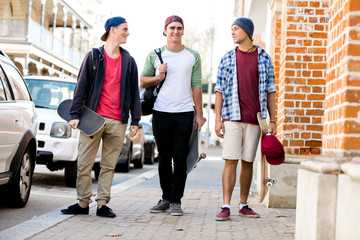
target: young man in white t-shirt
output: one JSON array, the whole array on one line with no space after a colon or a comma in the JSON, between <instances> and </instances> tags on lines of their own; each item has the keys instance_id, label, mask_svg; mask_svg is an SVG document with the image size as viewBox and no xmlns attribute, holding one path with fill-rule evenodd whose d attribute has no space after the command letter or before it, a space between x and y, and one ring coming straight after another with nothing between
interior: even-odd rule
<instances>
[{"instance_id":1,"label":"young man in white t-shirt","mask_svg":"<svg viewBox=\"0 0 360 240\"><path fill-rule=\"evenodd\" d=\"M150 211L151 213L164 212L170 207L171 216L180 216L184 214L181 208L181 199L183 195L187 176L186 171L186 159L192 128L194 113L194 103L196 111L196 122L199 132L204 122L202 107L201 70L201 62L199 54L195 51L186 47L182 43L182 38L184 31L184 27L183 20L178 16L172 15L166 19L163 33L167 39L167 44L161 48L161 54L164 64L161 64L155 52L151 51L148 56L140 80L140 85L144 88L157 85L166 77L153 108L153 129L159 152L159 173L160 183L162 190L162 199ZM172 170L172 160L174 168Z\"/></svg>"}]
</instances>

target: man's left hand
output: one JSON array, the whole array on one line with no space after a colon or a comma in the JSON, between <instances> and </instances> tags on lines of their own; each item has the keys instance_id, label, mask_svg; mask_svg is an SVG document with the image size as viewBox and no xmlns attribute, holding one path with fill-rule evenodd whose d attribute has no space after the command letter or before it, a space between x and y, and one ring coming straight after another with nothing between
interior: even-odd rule
<instances>
[{"instance_id":1,"label":"man's left hand","mask_svg":"<svg viewBox=\"0 0 360 240\"><path fill-rule=\"evenodd\" d=\"M199 132L201 131L201 127L203 126L206 121L206 120L207 119L202 116L196 116L196 127L197 127Z\"/></svg>"},{"instance_id":2,"label":"man's left hand","mask_svg":"<svg viewBox=\"0 0 360 240\"><path fill-rule=\"evenodd\" d=\"M277 125L275 123L271 122L270 121L268 128L268 133L275 136L277 132Z\"/></svg>"}]
</instances>

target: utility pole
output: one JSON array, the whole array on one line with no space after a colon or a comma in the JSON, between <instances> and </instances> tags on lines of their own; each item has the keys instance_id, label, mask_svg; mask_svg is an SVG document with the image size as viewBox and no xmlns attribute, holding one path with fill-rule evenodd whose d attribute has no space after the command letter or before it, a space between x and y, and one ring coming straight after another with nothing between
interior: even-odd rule
<instances>
[{"instance_id":1,"label":"utility pole","mask_svg":"<svg viewBox=\"0 0 360 240\"><path fill-rule=\"evenodd\" d=\"M210 52L211 56L210 61L210 72L208 82L208 94L207 113L207 119L206 123L207 123L206 127L205 148L208 148L209 146L210 130L210 126L211 108L212 88L212 81L213 61L213 52L214 34L215 30L214 23L214 18L215 0L213 3L213 14L212 18L211 37L211 45Z\"/></svg>"}]
</instances>

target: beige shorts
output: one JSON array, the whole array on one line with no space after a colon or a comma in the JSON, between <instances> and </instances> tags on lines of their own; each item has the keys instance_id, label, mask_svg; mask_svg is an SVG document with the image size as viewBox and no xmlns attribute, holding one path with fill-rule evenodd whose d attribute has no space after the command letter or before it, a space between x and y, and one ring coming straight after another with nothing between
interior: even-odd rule
<instances>
[{"instance_id":1,"label":"beige shorts","mask_svg":"<svg viewBox=\"0 0 360 240\"><path fill-rule=\"evenodd\" d=\"M223 147L222 158L228 160L237 160L241 159L247 162L254 162L258 145L259 145L260 129L259 125L255 125L246 123L238 122L225 121L224 123L225 131L223 143Z\"/></svg>"}]
</instances>

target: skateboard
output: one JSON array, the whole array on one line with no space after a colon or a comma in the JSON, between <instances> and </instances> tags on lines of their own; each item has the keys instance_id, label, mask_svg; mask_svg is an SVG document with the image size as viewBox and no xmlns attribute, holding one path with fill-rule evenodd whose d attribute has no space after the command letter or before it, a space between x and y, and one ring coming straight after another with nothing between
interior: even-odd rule
<instances>
[{"instance_id":1,"label":"skateboard","mask_svg":"<svg viewBox=\"0 0 360 240\"><path fill-rule=\"evenodd\" d=\"M199 154L199 132L197 127L196 126L195 118L196 114L194 111L194 118L193 127L190 140L189 146L189 150L186 161L187 169L186 173L189 174L193 169L197 167L197 166L200 161L201 160L206 158L206 154L204 153Z\"/></svg>"},{"instance_id":2,"label":"skateboard","mask_svg":"<svg viewBox=\"0 0 360 240\"><path fill-rule=\"evenodd\" d=\"M260 177L261 181L260 190L260 202L263 202L264 198L265 198L268 191L268 188L272 187L276 180L269 178L268 177L268 164L266 158L261 149L262 140L263 138L267 133L268 127L267 120L261 118L261 114L259 111L257 114L257 120L258 120L261 131L260 142L260 150L261 154L260 159Z\"/></svg>"},{"instance_id":3,"label":"skateboard","mask_svg":"<svg viewBox=\"0 0 360 240\"><path fill-rule=\"evenodd\" d=\"M77 128L86 135L90 137L91 137L97 133L105 124L105 119L90 109L85 106L83 106L80 117L80 121L78 126ZM72 100L71 99L67 99L60 103L57 110L59 116L68 122L72 119L69 113L72 102Z\"/></svg>"}]
</instances>

